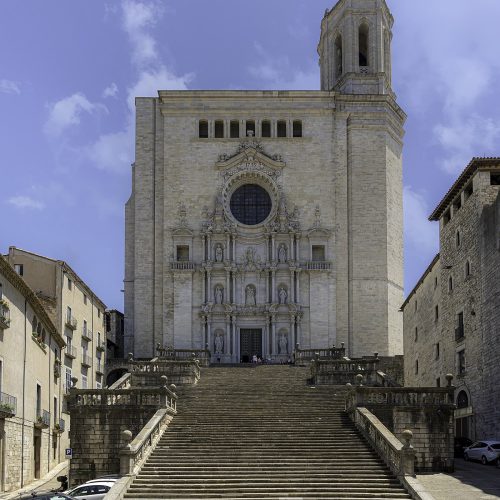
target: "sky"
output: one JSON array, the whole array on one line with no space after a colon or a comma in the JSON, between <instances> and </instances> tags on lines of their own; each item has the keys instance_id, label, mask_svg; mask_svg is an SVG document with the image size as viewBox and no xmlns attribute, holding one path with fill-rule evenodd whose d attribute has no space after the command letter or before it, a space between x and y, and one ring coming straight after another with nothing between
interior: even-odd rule
<instances>
[{"instance_id":1,"label":"sky","mask_svg":"<svg viewBox=\"0 0 500 500\"><path fill-rule=\"evenodd\" d=\"M109 307L123 310L124 205L131 193L131 166L134 155L134 96L156 96L159 89L319 89L317 46L321 19L334 0L152 0L71 0L1 0L0 5L0 208L1 219L0 252L6 253L10 244L68 262ZM438 225L426 219L473 156L500 156L500 64L498 34L499 0L387 0L395 19L393 43L393 87L407 116L404 155L405 289L408 294L438 250Z\"/></svg>"}]
</instances>

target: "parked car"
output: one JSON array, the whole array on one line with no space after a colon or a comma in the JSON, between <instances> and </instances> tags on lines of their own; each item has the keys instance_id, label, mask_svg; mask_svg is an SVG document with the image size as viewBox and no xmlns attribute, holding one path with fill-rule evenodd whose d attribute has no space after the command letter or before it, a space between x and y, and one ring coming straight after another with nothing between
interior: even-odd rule
<instances>
[{"instance_id":1,"label":"parked car","mask_svg":"<svg viewBox=\"0 0 500 500\"><path fill-rule=\"evenodd\" d=\"M494 462L498 462L500 455L500 440L486 440L482 441L476 441L476 442L464 449L464 460L476 460L480 461L484 465Z\"/></svg>"},{"instance_id":2,"label":"parked car","mask_svg":"<svg viewBox=\"0 0 500 500\"><path fill-rule=\"evenodd\" d=\"M22 496L17 500L73 500L73 497L69 496L64 493L53 492L49 491L41 492L34 491L30 493Z\"/></svg>"},{"instance_id":3,"label":"parked car","mask_svg":"<svg viewBox=\"0 0 500 500\"><path fill-rule=\"evenodd\" d=\"M96 480L90 481L74 488L68 491L67 494L72 498L76 500L102 500L110 489L116 483L116 479L105 479L101 480Z\"/></svg>"},{"instance_id":4,"label":"parked car","mask_svg":"<svg viewBox=\"0 0 500 500\"><path fill-rule=\"evenodd\" d=\"M463 458L464 456L464 451L465 449L473 444L472 440L466 437L455 437L454 442L454 456L458 458Z\"/></svg>"}]
</instances>

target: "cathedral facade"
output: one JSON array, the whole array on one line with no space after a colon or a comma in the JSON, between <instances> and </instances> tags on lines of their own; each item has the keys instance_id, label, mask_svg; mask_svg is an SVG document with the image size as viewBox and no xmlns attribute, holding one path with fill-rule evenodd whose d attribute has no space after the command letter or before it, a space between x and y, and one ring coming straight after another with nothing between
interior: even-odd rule
<instances>
[{"instance_id":1,"label":"cathedral facade","mask_svg":"<svg viewBox=\"0 0 500 500\"><path fill-rule=\"evenodd\" d=\"M302 348L321 348L344 342L350 355L402 354L403 250L402 193L402 140L405 115L397 104L391 86L391 29L393 20L384 0L341 0L323 17L318 49L321 72L321 91L159 91L157 98L136 98L136 146L132 194L126 206L125 349L140 357L154 357L157 344L178 349L210 349L214 362L231 363L250 361L254 355L277 361L289 358L296 343Z\"/></svg>"}]
</instances>

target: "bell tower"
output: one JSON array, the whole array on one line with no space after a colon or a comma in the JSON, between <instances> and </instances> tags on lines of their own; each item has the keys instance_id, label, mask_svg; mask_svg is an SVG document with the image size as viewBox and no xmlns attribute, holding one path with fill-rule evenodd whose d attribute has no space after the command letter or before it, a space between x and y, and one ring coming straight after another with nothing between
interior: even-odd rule
<instances>
[{"instance_id":1,"label":"bell tower","mask_svg":"<svg viewBox=\"0 0 500 500\"><path fill-rule=\"evenodd\" d=\"M347 94L386 94L394 97L391 86L391 46L393 18L384 0L340 0L330 11L326 11L321 24L321 34L318 50L321 75L321 90L334 90Z\"/></svg>"}]
</instances>

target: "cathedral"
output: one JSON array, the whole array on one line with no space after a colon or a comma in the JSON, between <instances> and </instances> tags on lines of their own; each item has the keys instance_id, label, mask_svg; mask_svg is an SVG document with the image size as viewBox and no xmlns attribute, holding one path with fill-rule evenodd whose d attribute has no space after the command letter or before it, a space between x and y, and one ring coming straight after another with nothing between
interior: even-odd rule
<instances>
[{"instance_id":1,"label":"cathedral","mask_svg":"<svg viewBox=\"0 0 500 500\"><path fill-rule=\"evenodd\" d=\"M402 354L403 252L402 153L405 115L397 103L391 84L391 46L393 18L384 0L340 0L322 19L318 49L321 80L320 91L158 91L158 98L136 98L136 136L132 194L126 205L125 348L139 358L154 357L157 345L179 349L210 349L213 362L236 363L251 361L254 356L277 363L288 359L297 344L302 348L326 348L343 342L350 356Z\"/></svg>"}]
</instances>

